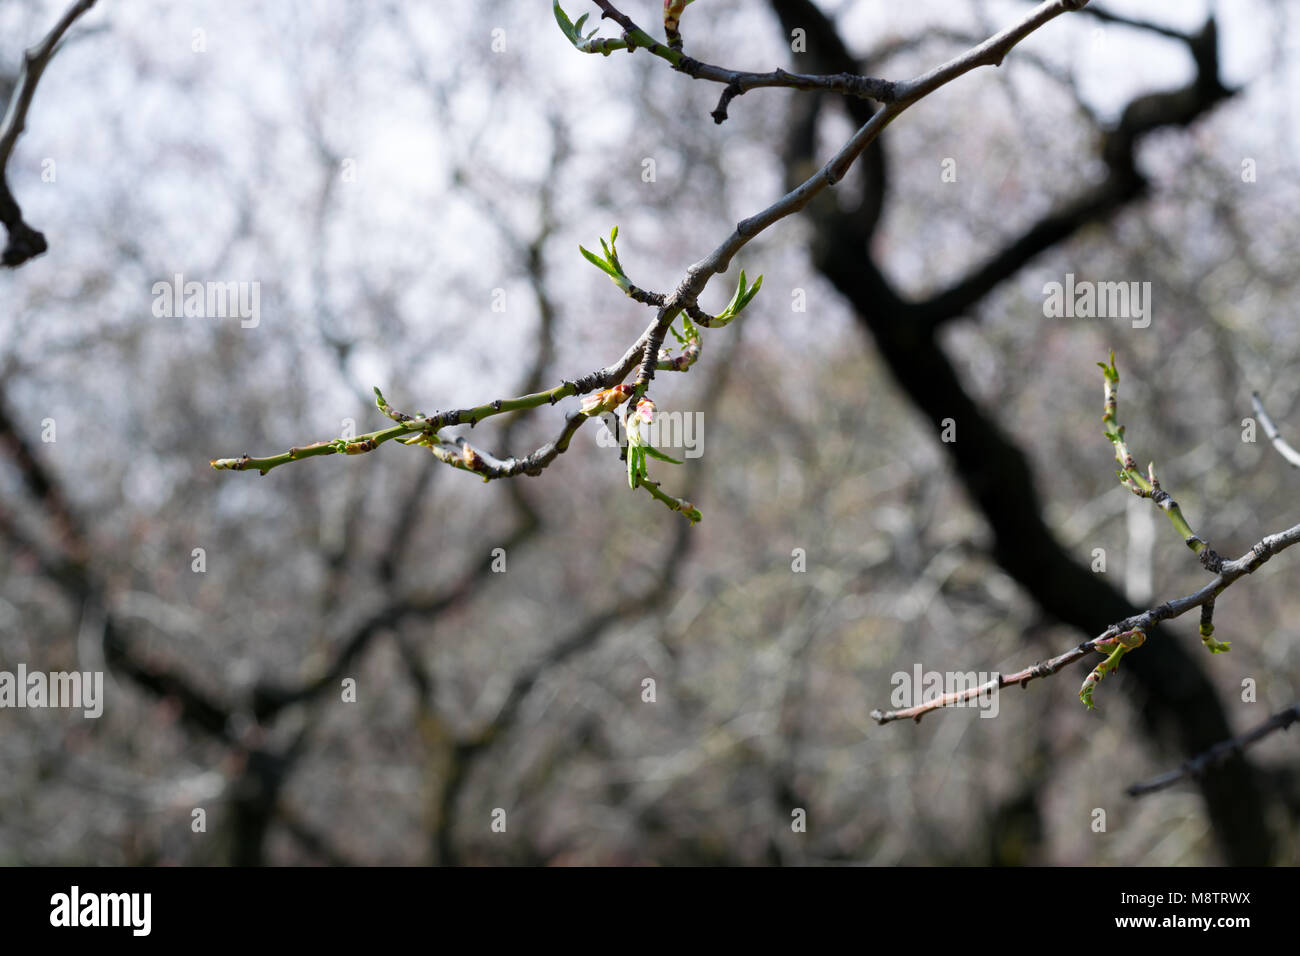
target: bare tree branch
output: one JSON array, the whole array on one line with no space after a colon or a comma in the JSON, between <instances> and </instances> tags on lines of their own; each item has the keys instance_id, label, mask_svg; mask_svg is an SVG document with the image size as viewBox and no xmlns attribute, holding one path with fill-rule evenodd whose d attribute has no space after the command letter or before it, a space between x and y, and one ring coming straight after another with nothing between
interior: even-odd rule
<instances>
[{"instance_id":1,"label":"bare tree branch","mask_svg":"<svg viewBox=\"0 0 1300 956\"><path fill-rule=\"evenodd\" d=\"M728 105L736 97L755 88L788 88L803 91L833 92L887 103L896 97L896 83L846 72L829 75L794 74L779 68L769 73L758 73L732 70L704 63L684 55L679 44L667 46L659 43L607 0L594 0L602 11L602 17L614 20L624 31L621 40L598 39L591 35L584 38L580 33L582 17L577 25L571 24L557 2L554 6L557 20L577 49L583 52L608 54L616 50L642 48L667 61L676 69L694 78L725 84L725 89L712 115L716 124L726 121Z\"/></svg>"},{"instance_id":2,"label":"bare tree branch","mask_svg":"<svg viewBox=\"0 0 1300 956\"><path fill-rule=\"evenodd\" d=\"M0 259L6 267L16 267L48 249L44 235L27 224L7 182L7 166L17 140L25 128L27 116L38 82L64 35L74 22L94 5L97 0L77 0L67 11L40 43L26 51L21 75L12 95L3 121L0 125L0 220L6 227L8 240Z\"/></svg>"},{"instance_id":3,"label":"bare tree branch","mask_svg":"<svg viewBox=\"0 0 1300 956\"><path fill-rule=\"evenodd\" d=\"M1257 392L1252 392L1252 404L1258 420L1266 435L1277 451L1293 468L1300 467L1300 453L1282 437L1279 431L1263 406L1261 398Z\"/></svg>"},{"instance_id":4,"label":"bare tree branch","mask_svg":"<svg viewBox=\"0 0 1300 956\"><path fill-rule=\"evenodd\" d=\"M1279 730L1286 730L1300 719L1300 702L1274 715L1249 731L1235 738L1221 742L1203 753L1185 762L1181 767L1144 782L1130 785L1125 792L1130 796L1139 797L1165 789L1188 777L1200 777L1207 768L1234 754L1240 754L1248 747Z\"/></svg>"},{"instance_id":5,"label":"bare tree branch","mask_svg":"<svg viewBox=\"0 0 1300 956\"><path fill-rule=\"evenodd\" d=\"M1165 126L1188 126L1234 92L1222 84L1219 77L1217 27L1211 18L1199 34L1187 35L1172 31L1158 30L1186 44L1194 62L1195 72L1185 86L1136 98L1126 106L1117 124L1106 132L1101 153L1109 171L1105 179L1046 215L964 277L914 306L920 320L936 326L961 316L990 291L1021 270L1029 262L1090 224L1107 218L1147 191L1147 180L1137 167L1137 148L1142 138Z\"/></svg>"}]
</instances>

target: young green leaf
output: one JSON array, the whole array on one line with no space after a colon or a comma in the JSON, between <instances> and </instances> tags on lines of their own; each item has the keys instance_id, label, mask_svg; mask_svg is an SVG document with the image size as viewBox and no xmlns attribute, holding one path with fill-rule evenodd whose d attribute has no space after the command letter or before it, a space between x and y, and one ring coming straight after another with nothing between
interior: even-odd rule
<instances>
[{"instance_id":1,"label":"young green leaf","mask_svg":"<svg viewBox=\"0 0 1300 956\"><path fill-rule=\"evenodd\" d=\"M680 465L682 462L667 455L650 445L646 445L642 447L646 454L656 459L667 462Z\"/></svg>"},{"instance_id":2,"label":"young green leaf","mask_svg":"<svg viewBox=\"0 0 1300 956\"><path fill-rule=\"evenodd\" d=\"M717 317L718 321L714 323L713 327L722 327L732 320L749 304L762 286L763 275L760 275L752 287L748 286L746 273L741 269L738 286L732 298L726 307Z\"/></svg>"},{"instance_id":3,"label":"young green leaf","mask_svg":"<svg viewBox=\"0 0 1300 956\"><path fill-rule=\"evenodd\" d=\"M612 277L616 277L618 274L608 262L598 257L593 253L580 245L579 248L581 254L592 264L604 272Z\"/></svg>"},{"instance_id":4,"label":"young green leaf","mask_svg":"<svg viewBox=\"0 0 1300 956\"><path fill-rule=\"evenodd\" d=\"M611 279L624 293L629 293L631 282L623 271L613 244L619 232L616 225L611 231L609 243L602 237L600 241L604 255L603 259L580 245L579 249L581 253L588 261L607 274Z\"/></svg>"},{"instance_id":5,"label":"young green leaf","mask_svg":"<svg viewBox=\"0 0 1300 956\"><path fill-rule=\"evenodd\" d=\"M556 20L562 31L565 35L575 46L579 45L582 39L579 30L562 9L558 0L553 3L553 12ZM579 23L583 22L581 17Z\"/></svg>"},{"instance_id":6,"label":"young green leaf","mask_svg":"<svg viewBox=\"0 0 1300 956\"><path fill-rule=\"evenodd\" d=\"M584 53L592 53L599 52L607 56L615 49L626 49L626 41L609 39L592 42L599 31L599 27L584 36L581 31L589 15L584 13L575 23L570 21L557 0L554 1L553 6L554 16L563 33L575 48Z\"/></svg>"},{"instance_id":7,"label":"young green leaf","mask_svg":"<svg viewBox=\"0 0 1300 956\"><path fill-rule=\"evenodd\" d=\"M742 294L740 303L737 309L738 312L744 309L753 299L761 288L763 279L761 273L754 284L746 293ZM742 272L742 286L744 281L743 270Z\"/></svg>"}]
</instances>

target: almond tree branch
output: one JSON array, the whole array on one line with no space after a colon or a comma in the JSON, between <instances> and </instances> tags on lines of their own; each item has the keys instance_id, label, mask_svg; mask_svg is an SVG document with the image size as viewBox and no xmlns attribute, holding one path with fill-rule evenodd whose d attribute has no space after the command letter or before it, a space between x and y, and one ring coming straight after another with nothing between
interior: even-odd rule
<instances>
[{"instance_id":1,"label":"almond tree branch","mask_svg":"<svg viewBox=\"0 0 1300 956\"><path fill-rule=\"evenodd\" d=\"M962 423L965 439L942 446L973 503L984 517L992 534L990 553L999 566L1030 595L1043 612L1089 636L1138 611L1116 589L1076 560L1043 520L1040 495L1028 457L976 401L942 345L938 325L926 322L877 263L871 240L881 219L889 171L878 140L864 157L862 198L847 211L834 202L808 208L817 241L810 250L813 263L844 299L898 386L937 432L949 416ZM1233 733L1207 675L1180 643L1150 632L1146 646L1127 661L1130 691L1143 700L1140 715L1153 746L1172 744L1191 757ZM1100 144L1111 173L1111 213L1142 197L1144 179L1131 189L1139 145L1150 132L1163 124L1183 129L1220 99L1212 26L1207 24L1196 58L1198 75L1183 89L1135 97ZM1212 770L1199 783L1223 857L1241 866L1271 859L1273 843L1263 812L1265 801L1258 776L1244 758L1234 757ZM825 71L855 68L836 29L812 0L769 0L785 31L801 26L808 27L810 69ZM818 141L815 108L822 100L800 98L803 114L790 132L784 157L789 177L801 180ZM1066 240L1091 219L1081 217L1038 249ZM843 100L845 110L856 116L866 101ZM962 308L976 304L978 294Z\"/></svg>"},{"instance_id":2,"label":"almond tree branch","mask_svg":"<svg viewBox=\"0 0 1300 956\"><path fill-rule=\"evenodd\" d=\"M819 193L842 180L856 159L887 125L914 103L963 75L981 66L997 66L1021 40L1061 14L1082 8L1088 0L1046 0L1016 24L960 55L916 78L895 85L896 96L877 110L821 169L779 200L760 212L740 222L733 233L708 256L689 268L684 279L668 302L692 302L712 275L726 271L733 256L752 239L775 223L801 210Z\"/></svg>"},{"instance_id":3,"label":"almond tree branch","mask_svg":"<svg viewBox=\"0 0 1300 956\"><path fill-rule=\"evenodd\" d=\"M905 719L919 720L930 711L972 700L982 694L989 694L1012 684L1027 686L1030 681L1055 674L1066 666L1094 652L1097 644L1133 630L1140 630L1149 634L1156 624L1176 618L1195 608L1205 606L1240 578L1253 572L1273 556L1300 541L1300 523L1285 530L1265 537L1238 559L1224 562L1215 578L1197 591L1145 611L1110 626L1101 634L1045 662L1039 662L1016 673L1003 675L976 687L944 695L933 700L910 708L894 711L874 710L871 715L879 724Z\"/></svg>"},{"instance_id":4,"label":"almond tree branch","mask_svg":"<svg viewBox=\"0 0 1300 956\"><path fill-rule=\"evenodd\" d=\"M735 254L770 226L802 210L818 194L841 181L858 158L890 122L917 101L980 66L997 66L1020 41L1061 14L1082 9L1089 0L1044 0L1011 27L913 80L891 84L885 101L821 169L767 208L738 223L734 231L709 255L690 266L675 290L663 297L647 292L637 300L658 306L656 317L617 363L547 391L431 416L406 416L390 412L380 395L380 407L399 424L351 439L323 441L264 458L213 459L210 464L217 470L256 470L263 474L278 466L309 457L336 454L363 454L395 438L420 434L411 442L428 445L442 461L493 478L538 473L558 455L581 422L567 419L561 437L524 459L489 459L458 437L450 442L460 454L451 454L436 433L441 427L476 422L502 412L533 408L568 397L618 385L636 368L633 402L645 395L660 364L663 341L675 318L684 311L699 324L709 326L712 319L699 309L697 299L713 276L726 272ZM604 12L627 30L625 41L601 41L607 48L584 50L600 52L642 44L681 70L681 52L659 44L603 0L596 0ZM557 21L579 48L583 49L579 23L571 25L557 5ZM689 515L693 512L685 501L656 493L657 488L648 490L666 504ZM605 269L622 287L621 273ZM733 74L724 70L729 84Z\"/></svg>"},{"instance_id":5,"label":"almond tree branch","mask_svg":"<svg viewBox=\"0 0 1300 956\"><path fill-rule=\"evenodd\" d=\"M428 447L435 457L451 466L478 474L486 481L526 474L535 477L568 448L573 435L587 420L587 416L577 411L571 411L565 417L563 428L557 437L523 458L501 459L472 445L461 436L445 440L436 435L421 436L414 440L407 439L407 443Z\"/></svg>"},{"instance_id":6,"label":"almond tree branch","mask_svg":"<svg viewBox=\"0 0 1300 956\"><path fill-rule=\"evenodd\" d=\"M1129 786L1126 791L1129 796L1140 797L1169 787L1188 776L1198 778L1211 766L1234 754L1242 753L1245 749L1278 730L1285 730L1300 719L1300 703L1296 703L1240 736L1217 744L1201 754L1183 763L1180 768L1173 770L1147 781Z\"/></svg>"},{"instance_id":7,"label":"almond tree branch","mask_svg":"<svg viewBox=\"0 0 1300 956\"><path fill-rule=\"evenodd\" d=\"M755 88L788 88L803 91L831 92L889 103L896 95L896 83L845 72L836 74L814 75L791 73L779 68L767 73L737 71L701 62L683 54L679 45L667 46L657 41L607 0L593 0L602 9L602 19L609 18L623 28L622 38L618 40L582 36L580 31L585 16L575 25L569 22L557 0L554 5L557 20L577 49L583 52L607 55L616 50L642 48L668 62L677 70L693 78L725 84L725 89L712 115L715 123L720 124L728 118L727 109L732 99Z\"/></svg>"},{"instance_id":8,"label":"almond tree branch","mask_svg":"<svg viewBox=\"0 0 1300 956\"><path fill-rule=\"evenodd\" d=\"M1217 571L1222 559L1208 544L1194 532L1178 504L1169 493L1163 490L1154 470L1154 463L1149 463L1146 476L1142 474L1127 446L1124 426L1119 424L1117 408L1119 376L1112 351L1109 364L1097 363L1103 370L1105 385L1105 400L1103 422L1106 427L1106 437L1112 442L1116 461L1121 469L1118 475L1121 484L1140 498L1148 498L1168 516L1173 526L1184 542L1199 558L1203 567L1211 571Z\"/></svg>"},{"instance_id":9,"label":"almond tree branch","mask_svg":"<svg viewBox=\"0 0 1300 956\"><path fill-rule=\"evenodd\" d=\"M6 267L16 267L48 249L44 235L27 224L7 182L7 166L17 140L25 129L27 116L38 82L66 32L76 20L93 6L96 0L77 0L40 42L25 52L22 73L12 95L3 121L0 125L0 220L6 227L8 240L0 259Z\"/></svg>"},{"instance_id":10,"label":"almond tree branch","mask_svg":"<svg viewBox=\"0 0 1300 956\"><path fill-rule=\"evenodd\" d=\"M422 414L410 415L392 410L380 392L376 389L377 404L381 411L399 423L395 426L370 432L351 439L332 439L290 449L284 453L263 458L257 458L246 455L236 459L214 459L209 463L216 470L256 470L264 474L278 466L311 457L341 453L353 455L366 453L393 439L414 434L434 437L441 428L464 424L472 426L485 419L501 414L555 403L563 398L615 384L630 372L640 354L630 350L618 366L596 371L573 382L566 382L551 389L510 399L498 399L479 406L436 413L430 417Z\"/></svg>"}]
</instances>

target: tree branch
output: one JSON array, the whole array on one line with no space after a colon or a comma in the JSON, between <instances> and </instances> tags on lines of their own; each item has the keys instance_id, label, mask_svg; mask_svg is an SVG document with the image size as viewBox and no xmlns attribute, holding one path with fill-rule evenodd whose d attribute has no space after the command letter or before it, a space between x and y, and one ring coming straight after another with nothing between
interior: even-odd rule
<instances>
[{"instance_id":1,"label":"tree branch","mask_svg":"<svg viewBox=\"0 0 1300 956\"><path fill-rule=\"evenodd\" d=\"M1040 662L1009 675L1002 675L977 687L943 695L935 700L902 710L892 711L873 710L871 716L880 724L906 719L920 720L924 715L934 710L966 702L1013 684L1025 686L1034 679L1050 676L1094 651L1098 642L1109 640L1132 630L1140 630L1149 634L1152 627L1160 622L1176 618L1195 608L1209 603L1241 577L1252 573L1273 556L1300 541L1300 523L1283 531L1264 537L1238 559L1224 562L1221 570L1213 580L1195 592L1155 607L1110 626L1101 634L1045 662Z\"/></svg>"},{"instance_id":2,"label":"tree branch","mask_svg":"<svg viewBox=\"0 0 1300 956\"><path fill-rule=\"evenodd\" d=\"M1147 182L1137 167L1136 150L1141 139L1163 126L1188 126L1234 92L1219 80L1217 29L1212 18L1196 36L1158 29L1186 44L1194 62L1195 72L1187 84L1173 90L1137 97L1126 106L1118 123L1104 134L1102 156L1110 172L1104 181L1048 214L966 276L914 306L919 320L934 327L959 317L1001 283L1019 272L1027 263L1090 224L1104 219L1146 192Z\"/></svg>"},{"instance_id":3,"label":"tree branch","mask_svg":"<svg viewBox=\"0 0 1300 956\"><path fill-rule=\"evenodd\" d=\"M1248 747L1278 730L1285 730L1300 719L1300 703L1296 703L1240 736L1217 744L1201 754L1185 762L1181 767L1144 782L1130 785L1125 792L1130 796L1139 797L1168 788L1186 777L1199 778L1211 766L1234 754L1240 754Z\"/></svg>"},{"instance_id":4,"label":"tree branch","mask_svg":"<svg viewBox=\"0 0 1300 956\"><path fill-rule=\"evenodd\" d=\"M1294 468L1300 467L1300 453L1284 439L1266 411L1258 392L1252 392L1252 404L1257 418L1267 437L1280 455Z\"/></svg>"},{"instance_id":5,"label":"tree branch","mask_svg":"<svg viewBox=\"0 0 1300 956\"><path fill-rule=\"evenodd\" d=\"M1153 463L1149 463L1146 475L1142 474L1127 446L1124 426L1118 424L1118 390L1119 376L1112 351L1109 364L1097 363L1103 370L1105 385L1105 407L1103 422L1106 426L1106 437L1113 443L1115 459L1121 470L1118 474L1121 484L1140 498L1149 499L1168 516L1173 526L1184 542L1198 557L1203 567L1211 571L1217 571L1222 559L1207 543L1194 532L1178 504L1169 493L1162 489L1155 472Z\"/></svg>"},{"instance_id":6,"label":"tree branch","mask_svg":"<svg viewBox=\"0 0 1300 956\"><path fill-rule=\"evenodd\" d=\"M897 386L937 432L948 417L961 423L963 440L941 445L965 491L992 531L991 557L1034 601L1045 614L1090 636L1137 612L1113 586L1074 559L1045 522L1034 474L1027 457L970 394L938 339L938 327L919 321L915 306L900 294L868 251L882 200L874 197L866 210L843 210L833 203L819 204L809 209L816 239L810 252L814 264L850 305L860 327L869 334ZM1141 651L1126 662L1152 744L1174 745L1189 757L1232 734L1224 710L1203 669L1176 640L1163 640L1158 627ZM1246 759L1235 757L1206 773L1200 785L1217 842L1226 859L1238 866L1270 860L1274 844L1263 814L1265 804L1257 775ZM770 0L786 28L808 22L811 55L844 46L828 22L825 37L810 30L826 18L796 19L817 8L808 0ZM810 159L816 131L803 121L792 131L785 159L790 176L799 178ZM846 100L850 112L863 101ZM864 204L875 186L868 181ZM880 155L879 142L871 155Z\"/></svg>"},{"instance_id":7,"label":"tree branch","mask_svg":"<svg viewBox=\"0 0 1300 956\"><path fill-rule=\"evenodd\" d=\"M0 259L4 266L16 267L46 251L48 247L44 235L30 226L23 220L20 208L11 191L7 179L7 166L17 140L25 128L28 112L38 83L63 36L75 21L93 6L96 0L77 0L66 12L40 43L25 52L22 73L11 97L0 131L0 220L6 227L8 240Z\"/></svg>"},{"instance_id":8,"label":"tree branch","mask_svg":"<svg viewBox=\"0 0 1300 956\"><path fill-rule=\"evenodd\" d=\"M896 83L846 72L822 75L794 74L779 68L767 73L732 70L704 63L684 55L679 45L664 46L606 0L593 0L602 9L602 19L609 18L624 29L620 40L597 38L593 33L585 37L580 32L585 15L576 24L570 23L557 1L554 5L556 19L575 47L582 52L607 55L616 50L644 49L671 64L673 68L693 78L724 84L725 88L711 116L718 125L728 118L728 106L734 98L756 88L786 88L804 91L830 92L887 103L896 97Z\"/></svg>"},{"instance_id":9,"label":"tree branch","mask_svg":"<svg viewBox=\"0 0 1300 956\"><path fill-rule=\"evenodd\" d=\"M842 180L859 156L874 142L884 128L912 104L980 66L997 65L1024 38L1061 14L1083 8L1088 0L1045 0L1012 26L915 79L891 85L888 98L821 169L765 209L738 223L734 231L708 255L689 267L673 293L639 299L659 308L655 319L616 364L547 391L432 416L407 416L392 412L379 395L380 408L399 424L351 439L323 441L266 458L213 459L210 466L219 470L256 470L263 474L282 464L320 455L366 453L393 439L420 433L411 443L428 445L443 462L493 478L537 473L560 452L581 422L567 420L559 439L522 460L489 459L458 437L451 442L460 454L451 454L436 433L440 428L467 422L471 425L494 414L552 404L560 399L618 385L636 368L633 403L646 394L661 359L660 347L673 320L684 311L699 324L710 324L696 301L712 277L727 271L735 254L770 226L802 210L814 197ZM681 52L657 43L604 0L596 0L604 12L627 30L625 41L599 41L607 46L593 52L642 45L680 68ZM605 263L587 256L628 291L622 270L610 249ZM650 493L694 520L698 513L684 501L660 494ZM571 40L577 37L584 18L573 25L556 5L557 20Z\"/></svg>"}]
</instances>

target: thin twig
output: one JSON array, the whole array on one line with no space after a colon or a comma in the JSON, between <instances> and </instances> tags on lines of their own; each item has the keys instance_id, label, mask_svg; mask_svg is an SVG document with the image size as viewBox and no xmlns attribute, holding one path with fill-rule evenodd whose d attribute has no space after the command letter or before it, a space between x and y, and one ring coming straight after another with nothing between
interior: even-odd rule
<instances>
[{"instance_id":1,"label":"thin twig","mask_svg":"<svg viewBox=\"0 0 1300 956\"><path fill-rule=\"evenodd\" d=\"M1184 542L1198 557L1203 567L1212 572L1217 572L1222 559L1207 542L1194 532L1178 504L1169 493L1162 488L1155 472L1153 463L1148 464L1147 475L1143 475L1127 445L1124 426L1118 423L1118 390L1119 376L1112 350L1109 363L1097 363L1103 369L1105 396L1103 420L1106 437L1113 443L1115 459L1121 469L1118 475L1121 484L1140 498L1148 498L1168 516L1173 526Z\"/></svg>"},{"instance_id":2,"label":"thin twig","mask_svg":"<svg viewBox=\"0 0 1300 956\"><path fill-rule=\"evenodd\" d=\"M1258 420L1266 435L1277 451L1293 468L1300 467L1300 453L1284 439L1263 406L1261 399L1258 392L1252 392L1252 404Z\"/></svg>"},{"instance_id":3,"label":"thin twig","mask_svg":"<svg viewBox=\"0 0 1300 956\"><path fill-rule=\"evenodd\" d=\"M1211 766L1234 754L1242 753L1246 748L1279 730L1285 730L1300 719L1300 701L1271 717L1267 720L1244 734L1217 744L1195 757L1183 763L1181 767L1144 782L1131 785L1126 791L1129 796L1138 797L1165 789L1187 777L1198 778Z\"/></svg>"},{"instance_id":4,"label":"thin twig","mask_svg":"<svg viewBox=\"0 0 1300 956\"><path fill-rule=\"evenodd\" d=\"M614 20L624 31L622 40L586 39L574 43L583 52L608 54L618 49L632 50L641 48L667 61L676 69L694 78L724 84L725 88L717 106L711 114L715 122L720 124L728 118L727 109L732 99L755 88L788 88L803 91L831 92L874 100L883 103L893 100L896 95L896 84L886 80L848 73L817 75L791 73L779 68L766 73L731 70L698 61L683 54L679 45L664 45L659 43L607 0L593 0L602 9L602 17ZM558 18L562 13L556 4Z\"/></svg>"},{"instance_id":5,"label":"thin twig","mask_svg":"<svg viewBox=\"0 0 1300 956\"><path fill-rule=\"evenodd\" d=\"M1235 560L1223 562L1221 570L1212 581L1193 593L1155 607L1110 626L1101 634L1060 655L1012 674L1002 675L979 686L947 694L925 703L902 710L884 712L877 709L870 714L879 724L905 719L920 720L925 714L940 708L953 706L994 692L1012 684L1027 686L1031 680L1049 676L1093 652L1098 642L1108 640L1128 631L1141 630L1149 634L1156 624L1176 618L1193 609L1211 602L1238 579L1253 572L1274 555L1300 541L1300 523L1281 532L1267 536L1253 546L1251 550Z\"/></svg>"}]
</instances>

